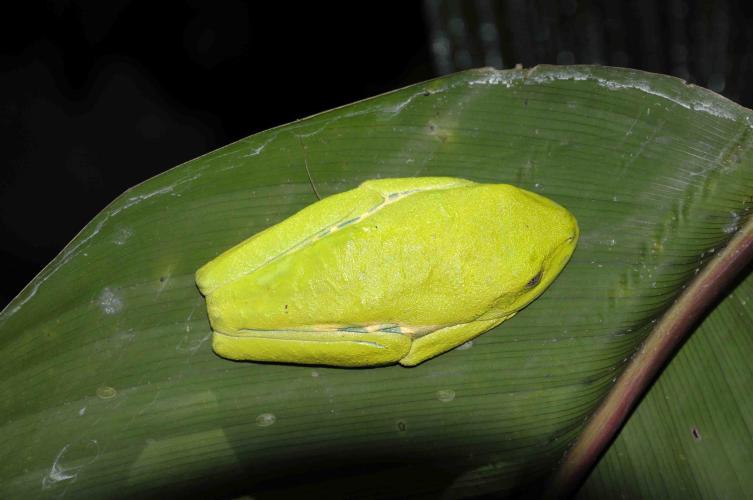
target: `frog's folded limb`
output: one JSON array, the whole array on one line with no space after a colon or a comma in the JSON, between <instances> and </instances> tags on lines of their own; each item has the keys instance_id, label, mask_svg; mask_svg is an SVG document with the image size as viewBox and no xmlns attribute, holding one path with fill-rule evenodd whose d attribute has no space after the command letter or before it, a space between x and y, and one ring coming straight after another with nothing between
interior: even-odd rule
<instances>
[{"instance_id":1,"label":"frog's folded limb","mask_svg":"<svg viewBox=\"0 0 753 500\"><path fill-rule=\"evenodd\" d=\"M410 349L411 339L408 335L381 331L369 332L355 332L337 330L333 331L249 331L229 334L213 331L213 349L219 355L228 359L308 364L324 364L332 366L351 367L368 365L372 366L394 364L406 355Z\"/></svg>"},{"instance_id":2,"label":"frog's folded limb","mask_svg":"<svg viewBox=\"0 0 753 500\"><path fill-rule=\"evenodd\" d=\"M428 335L414 339L407 354L398 361L404 366L414 366L440 354L457 347L483 333L495 327L507 319L511 318L515 313L502 318L486 320L479 320L468 323L449 326L435 331Z\"/></svg>"}]
</instances>

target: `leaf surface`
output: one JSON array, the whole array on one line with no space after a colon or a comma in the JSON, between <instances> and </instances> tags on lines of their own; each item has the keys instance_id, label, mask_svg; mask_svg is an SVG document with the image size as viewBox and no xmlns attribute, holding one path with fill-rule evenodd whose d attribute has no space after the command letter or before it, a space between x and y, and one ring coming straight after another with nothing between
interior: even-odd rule
<instances>
[{"instance_id":1,"label":"leaf surface","mask_svg":"<svg viewBox=\"0 0 753 500\"><path fill-rule=\"evenodd\" d=\"M318 490L333 495L422 495L536 494L635 350L682 289L747 219L753 191L752 113L712 93L668 77L615 68L542 66L529 70L475 70L436 79L251 136L168 171L133 188L110 203L0 315L0 491L6 497L194 494L266 496ZM227 248L316 201L304 162L322 196L350 189L370 178L453 175L483 182L507 182L543 194L568 208L578 219L582 237L570 263L551 288L516 317L461 348L414 368L345 369L229 362L212 354L205 304L194 283L194 270Z\"/></svg>"}]
</instances>

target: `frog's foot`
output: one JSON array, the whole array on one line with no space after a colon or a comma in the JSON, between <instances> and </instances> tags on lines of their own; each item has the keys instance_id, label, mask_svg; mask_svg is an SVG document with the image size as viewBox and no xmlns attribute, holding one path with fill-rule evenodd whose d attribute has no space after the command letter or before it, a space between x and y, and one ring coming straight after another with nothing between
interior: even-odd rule
<instances>
[{"instance_id":1,"label":"frog's foot","mask_svg":"<svg viewBox=\"0 0 753 500\"><path fill-rule=\"evenodd\" d=\"M486 320L479 320L467 323L445 327L413 340L411 347L406 356L399 361L402 366L414 366L426 360L457 347L496 326L514 315L514 313L505 317Z\"/></svg>"},{"instance_id":2,"label":"frog's foot","mask_svg":"<svg viewBox=\"0 0 753 500\"><path fill-rule=\"evenodd\" d=\"M401 360L410 350L411 340L409 335L395 332L375 331L313 330L246 330L230 333L213 331L213 349L219 355L228 359L347 367L374 366L392 364Z\"/></svg>"}]
</instances>

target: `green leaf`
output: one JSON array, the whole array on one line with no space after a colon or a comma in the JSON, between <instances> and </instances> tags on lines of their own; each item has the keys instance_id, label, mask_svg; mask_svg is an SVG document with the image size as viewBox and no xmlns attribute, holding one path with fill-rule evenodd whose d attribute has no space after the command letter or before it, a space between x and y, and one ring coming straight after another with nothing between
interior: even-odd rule
<instances>
[{"instance_id":1,"label":"green leaf","mask_svg":"<svg viewBox=\"0 0 753 500\"><path fill-rule=\"evenodd\" d=\"M5 497L193 494L266 496L318 491L326 496L536 494L634 352L678 294L748 218L753 190L752 113L714 94L671 78L628 70L592 67L540 67L529 70L474 70L423 83L252 136L173 169L126 192L102 211L0 315L0 493ZM318 192L327 196L376 177L451 175L484 182L509 182L550 197L572 211L580 223L581 240L570 264L546 293L514 318L465 347L413 368L344 369L229 362L212 354L204 301L192 281L196 269L225 249L317 200L305 168L306 159Z\"/></svg>"},{"instance_id":2,"label":"green leaf","mask_svg":"<svg viewBox=\"0 0 753 500\"><path fill-rule=\"evenodd\" d=\"M750 334L753 330L753 276L749 276L710 315L682 348L647 395L579 493L579 498L745 498L753 489L753 477L750 472L753 461L753 380L753 338Z\"/></svg>"}]
</instances>

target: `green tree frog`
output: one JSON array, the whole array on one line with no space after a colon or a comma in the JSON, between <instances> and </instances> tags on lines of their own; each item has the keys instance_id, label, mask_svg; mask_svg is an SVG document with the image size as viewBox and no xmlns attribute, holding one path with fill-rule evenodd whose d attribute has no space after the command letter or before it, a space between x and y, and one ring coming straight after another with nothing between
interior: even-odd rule
<instances>
[{"instance_id":1,"label":"green tree frog","mask_svg":"<svg viewBox=\"0 0 753 500\"><path fill-rule=\"evenodd\" d=\"M197 286L205 296L213 335L213 350L228 359L354 367L399 364L410 367L456 347L507 320L541 294L566 265L577 243L579 229L571 212L545 197L505 184L483 184L457 178L427 177L368 180L357 188L322 199L281 222L254 235L205 264L196 273Z\"/></svg>"}]
</instances>

